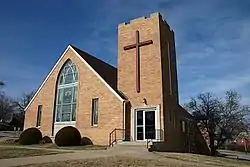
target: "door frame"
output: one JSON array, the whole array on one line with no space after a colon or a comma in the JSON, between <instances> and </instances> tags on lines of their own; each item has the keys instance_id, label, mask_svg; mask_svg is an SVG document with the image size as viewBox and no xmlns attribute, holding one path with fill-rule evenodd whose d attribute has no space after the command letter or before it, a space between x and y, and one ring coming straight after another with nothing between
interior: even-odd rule
<instances>
[{"instance_id":1,"label":"door frame","mask_svg":"<svg viewBox=\"0 0 250 167\"><path fill-rule=\"evenodd\" d=\"M136 112L140 110L142 110L144 111L143 114L144 116L145 111L146 110L150 111L151 110L155 111L155 125L156 133L156 137L157 138L152 140L153 141L158 141L160 140L156 140L160 137L157 137L161 135L157 133L160 133L158 129L161 129L160 124L161 126L160 120L161 122L160 115L160 105L149 105L147 106L135 107L131 109L131 138L132 136L131 140L133 141L137 141L140 142L140 141L144 142L148 140L147 139L141 140L136 140L137 135L136 132L137 132L136 127L137 127L136 120L137 122L136 117ZM145 132L145 129L144 127L144 131ZM146 134L144 133L144 135Z\"/></svg>"}]
</instances>

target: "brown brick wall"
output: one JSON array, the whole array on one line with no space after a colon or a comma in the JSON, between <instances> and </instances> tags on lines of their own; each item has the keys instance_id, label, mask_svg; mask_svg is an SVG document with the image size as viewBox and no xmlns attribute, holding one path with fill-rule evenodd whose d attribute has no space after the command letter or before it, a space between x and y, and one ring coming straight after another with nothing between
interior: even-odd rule
<instances>
[{"instance_id":1,"label":"brown brick wall","mask_svg":"<svg viewBox=\"0 0 250 167\"><path fill-rule=\"evenodd\" d=\"M178 104L178 92L177 71L174 35L169 26L162 18L160 14L155 13L146 18L142 17L131 21L128 23L120 24L118 28L118 89L122 91L128 98L132 107L136 108L144 105L143 102L143 98L147 99L148 105L156 105L160 104L161 122L161 127L164 131L165 146L173 150L179 150L183 147L183 143L181 139L183 135L181 132L181 126L180 121L183 117ZM140 36L140 42L147 40L153 40L153 44L141 47L140 48L140 80L141 92L137 93L135 88L136 82L135 74L136 60L136 49L124 50L124 46L134 44L136 40L135 35L136 30L139 30ZM169 47L173 57L170 61L170 65L171 71L169 73L168 46L168 42L170 45ZM170 96L170 84L172 87L172 93ZM169 78L171 73L171 85Z\"/></svg>"},{"instance_id":2,"label":"brown brick wall","mask_svg":"<svg viewBox=\"0 0 250 167\"><path fill-rule=\"evenodd\" d=\"M131 21L127 24L120 24L118 27L118 57L117 84L118 90L122 92L129 100L126 110L126 126L127 130L126 137L130 138L131 113L133 108L145 106L143 99L145 98L148 106L155 106L160 105L160 128L164 130L164 135L165 143L162 145L169 150L183 150L183 146L185 134L181 133L181 120L186 117L185 112L178 106L178 91L177 70L175 48L174 33L158 13L154 13L147 18L142 17ZM36 120L37 106L42 103L43 109L41 130L47 135L51 135L53 122L53 117L55 90L56 81L58 73L65 61L69 58L77 65L79 76L77 114L77 118L75 126L79 129L82 135L88 137L93 140L94 144L108 144L109 134L114 128L123 128L123 104L97 77L78 57L74 55L73 51L69 50L64 56L31 105L26 112L25 127L35 126ZM136 43L136 30L139 30L140 42L148 40L152 40L154 43L140 48L140 93L136 93L136 48L124 51L124 46ZM98 127L91 127L91 110L92 98L99 98L99 123ZM171 76L172 94L170 94L170 90L168 50L168 41L170 44L170 51L173 57L171 60Z\"/></svg>"},{"instance_id":3,"label":"brown brick wall","mask_svg":"<svg viewBox=\"0 0 250 167\"><path fill-rule=\"evenodd\" d=\"M175 150L181 148L183 143L181 141L182 134L180 131L180 122L182 115L178 106L178 92L177 71L176 60L174 40L173 31L171 31L170 27L166 21L164 21L160 16L160 25L161 47L162 66L163 94L163 101L164 101L163 105L165 116L165 138L167 143Z\"/></svg>"},{"instance_id":4,"label":"brown brick wall","mask_svg":"<svg viewBox=\"0 0 250 167\"><path fill-rule=\"evenodd\" d=\"M82 136L88 137L92 140L94 144L108 144L109 134L114 128L123 128L123 104L101 81L75 54L70 48L61 60L56 67L48 79L45 83L42 88L26 111L25 124L25 128L32 127L36 125L36 121L37 107L39 104L43 105L42 111L41 130L44 135L51 135L52 133L53 117L56 82L59 71L65 62L70 59L76 64L78 71L79 76L78 87L78 97L76 121L75 125L80 131ZM99 120L98 127L91 127L91 112L92 98L99 98Z\"/></svg>"},{"instance_id":5,"label":"brown brick wall","mask_svg":"<svg viewBox=\"0 0 250 167\"><path fill-rule=\"evenodd\" d=\"M118 28L118 89L124 93L128 98L131 103L132 108L137 107L143 106L143 97L147 100L148 105L162 105L162 82L161 67L160 44L159 22L159 18L157 14L156 14L148 18L141 18L130 21L130 23L126 24L120 24ZM148 45L140 47L140 93L136 93L136 49L124 50L124 46L135 44L136 40L136 30L140 30L139 31L140 42L148 40L153 40L153 44ZM163 120L162 123L163 128Z\"/></svg>"}]
</instances>

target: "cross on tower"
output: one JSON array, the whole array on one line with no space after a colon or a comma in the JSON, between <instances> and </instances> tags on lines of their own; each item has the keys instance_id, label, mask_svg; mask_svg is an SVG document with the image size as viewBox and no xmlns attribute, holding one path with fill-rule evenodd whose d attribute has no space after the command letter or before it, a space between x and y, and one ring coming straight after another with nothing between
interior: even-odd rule
<instances>
[{"instance_id":1,"label":"cross on tower","mask_svg":"<svg viewBox=\"0 0 250 167\"><path fill-rule=\"evenodd\" d=\"M140 56L139 51L140 51L139 47L151 44L153 44L153 41L152 40L148 40L146 41L140 42L139 37L139 32L137 29L136 34L136 43L134 44L129 45L124 47L124 50L129 50L135 48L136 48L136 90L138 94L140 91L140 58L139 54Z\"/></svg>"}]
</instances>

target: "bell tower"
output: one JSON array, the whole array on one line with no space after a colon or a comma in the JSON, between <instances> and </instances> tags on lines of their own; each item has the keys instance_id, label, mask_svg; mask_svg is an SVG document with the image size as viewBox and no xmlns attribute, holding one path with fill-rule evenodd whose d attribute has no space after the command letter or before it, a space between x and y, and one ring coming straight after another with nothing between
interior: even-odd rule
<instances>
[{"instance_id":1,"label":"bell tower","mask_svg":"<svg viewBox=\"0 0 250 167\"><path fill-rule=\"evenodd\" d=\"M118 89L124 93L132 103L132 105L140 105L145 98L149 104L162 104L163 96L167 96L173 100L170 100L178 104L178 86L177 79L176 60L174 36L174 32L170 28L166 21L162 19L162 16L158 13L154 13L147 17L143 17L132 20L128 23L123 23L118 26Z\"/></svg>"},{"instance_id":2,"label":"bell tower","mask_svg":"<svg viewBox=\"0 0 250 167\"><path fill-rule=\"evenodd\" d=\"M159 13L153 13L148 17L143 17L132 20L128 23L123 23L118 26L118 81L117 86L119 91L120 91L126 96L130 103L131 107L127 113L125 120L131 119L131 127L125 129L131 129L132 138L139 135L140 131L145 134L142 138L146 139L147 128L145 120L148 120L147 116L151 117L149 110L153 109L155 114L154 118L155 122L153 129L161 129L164 133L164 139L168 132L172 132L173 125L168 124L172 112L178 108L178 85L177 80L176 59L174 39L174 33L166 22ZM144 121L143 125L138 125L138 119L140 113L139 110L143 110L143 117Z\"/></svg>"}]
</instances>

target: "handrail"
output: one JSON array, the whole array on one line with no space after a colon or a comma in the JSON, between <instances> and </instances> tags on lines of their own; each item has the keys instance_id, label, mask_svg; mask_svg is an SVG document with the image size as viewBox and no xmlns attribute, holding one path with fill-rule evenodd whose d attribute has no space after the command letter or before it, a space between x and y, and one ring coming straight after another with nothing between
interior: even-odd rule
<instances>
[{"instance_id":1,"label":"handrail","mask_svg":"<svg viewBox=\"0 0 250 167\"><path fill-rule=\"evenodd\" d=\"M123 135L122 140L126 139L125 138L125 134L124 136L125 132L125 129L122 129L116 128L112 130L109 135L109 147L113 147L114 143L118 141L116 140L120 139L117 137L117 131L122 131L123 134L122 137Z\"/></svg>"},{"instance_id":2,"label":"handrail","mask_svg":"<svg viewBox=\"0 0 250 167\"><path fill-rule=\"evenodd\" d=\"M126 139L125 135L126 129L122 129L116 128L112 130L109 135L109 147L113 147L115 142L116 144L118 140L124 140ZM163 141L164 139L164 131L161 129L153 129L155 130L147 131L145 134L147 146L147 148L150 141ZM121 133L119 136L119 132L122 132L122 136Z\"/></svg>"}]
</instances>

